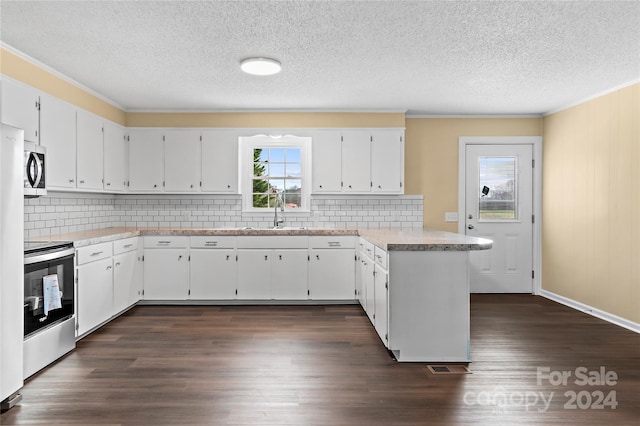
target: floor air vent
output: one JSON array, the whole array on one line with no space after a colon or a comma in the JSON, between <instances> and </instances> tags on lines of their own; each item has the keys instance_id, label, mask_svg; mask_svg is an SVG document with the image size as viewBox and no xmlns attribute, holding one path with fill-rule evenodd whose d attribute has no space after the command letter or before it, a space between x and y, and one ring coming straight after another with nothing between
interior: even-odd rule
<instances>
[{"instance_id":1,"label":"floor air vent","mask_svg":"<svg viewBox=\"0 0 640 426\"><path fill-rule=\"evenodd\" d=\"M463 365L427 365L428 370L435 375L468 374L472 374L468 367Z\"/></svg>"}]
</instances>

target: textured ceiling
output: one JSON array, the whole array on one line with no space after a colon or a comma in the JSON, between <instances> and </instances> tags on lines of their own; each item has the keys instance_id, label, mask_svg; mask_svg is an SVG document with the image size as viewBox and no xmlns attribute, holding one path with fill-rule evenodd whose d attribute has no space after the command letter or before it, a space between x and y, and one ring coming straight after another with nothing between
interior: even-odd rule
<instances>
[{"instance_id":1,"label":"textured ceiling","mask_svg":"<svg viewBox=\"0 0 640 426\"><path fill-rule=\"evenodd\" d=\"M311 110L406 111L411 114L537 114L563 107L609 89L640 78L640 1L593 1L445 1L17 1L0 0L0 40L95 91L128 110L214 111L219 110ZM241 59L252 56L268 56L282 61L283 71L272 78L244 75L238 67Z\"/></svg>"}]
</instances>

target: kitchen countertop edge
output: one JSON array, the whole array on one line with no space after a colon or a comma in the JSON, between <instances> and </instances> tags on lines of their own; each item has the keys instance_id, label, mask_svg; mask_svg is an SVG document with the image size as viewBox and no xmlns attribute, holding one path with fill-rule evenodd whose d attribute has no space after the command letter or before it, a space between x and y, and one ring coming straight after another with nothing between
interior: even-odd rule
<instances>
[{"instance_id":1,"label":"kitchen countertop edge","mask_svg":"<svg viewBox=\"0 0 640 426\"><path fill-rule=\"evenodd\" d=\"M139 229L116 227L90 231L53 235L49 239L73 241L76 248L138 236L209 236L213 235L224 236L290 236L294 235L317 236L361 236L375 245L387 251L465 251L486 250L492 247L491 240L442 231L423 229L373 229L369 228L347 229L324 228L320 229L291 229L283 230L261 229L233 229L223 228L201 229Z\"/></svg>"}]
</instances>

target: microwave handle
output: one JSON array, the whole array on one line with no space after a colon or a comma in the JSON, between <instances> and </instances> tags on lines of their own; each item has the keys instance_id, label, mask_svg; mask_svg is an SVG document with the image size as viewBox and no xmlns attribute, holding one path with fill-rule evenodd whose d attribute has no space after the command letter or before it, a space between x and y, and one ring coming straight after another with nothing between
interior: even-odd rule
<instances>
[{"instance_id":1,"label":"microwave handle","mask_svg":"<svg viewBox=\"0 0 640 426\"><path fill-rule=\"evenodd\" d=\"M37 188L39 184L42 177L42 165L40 159L36 153L32 152L29 156L26 167L27 177L31 186ZM35 166L33 169L33 176L32 173L32 166L35 162Z\"/></svg>"}]
</instances>

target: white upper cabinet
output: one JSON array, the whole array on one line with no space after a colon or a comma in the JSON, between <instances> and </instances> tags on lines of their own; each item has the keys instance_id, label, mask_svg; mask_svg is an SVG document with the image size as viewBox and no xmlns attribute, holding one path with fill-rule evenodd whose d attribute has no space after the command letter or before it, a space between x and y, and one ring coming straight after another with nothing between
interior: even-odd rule
<instances>
[{"instance_id":1,"label":"white upper cabinet","mask_svg":"<svg viewBox=\"0 0 640 426\"><path fill-rule=\"evenodd\" d=\"M130 130L129 137L129 189L132 191L161 191L163 187L164 167L164 152L163 131L155 129L149 129L139 130Z\"/></svg>"},{"instance_id":2,"label":"white upper cabinet","mask_svg":"<svg viewBox=\"0 0 640 426\"><path fill-rule=\"evenodd\" d=\"M201 134L200 130L167 130L164 135L165 181L164 190L171 192L175 191L186 192L200 191L201 172L200 174L201 162Z\"/></svg>"},{"instance_id":3,"label":"white upper cabinet","mask_svg":"<svg viewBox=\"0 0 640 426\"><path fill-rule=\"evenodd\" d=\"M76 188L76 110L72 105L46 94L42 94L40 101L41 105L40 116L40 143L47 148L47 167L46 174L47 186L52 189L56 188L69 189Z\"/></svg>"},{"instance_id":4,"label":"white upper cabinet","mask_svg":"<svg viewBox=\"0 0 640 426\"><path fill-rule=\"evenodd\" d=\"M393 130L376 130L372 132L371 159L371 171L372 191L380 193L404 193L404 157L403 130Z\"/></svg>"},{"instance_id":5,"label":"white upper cabinet","mask_svg":"<svg viewBox=\"0 0 640 426\"><path fill-rule=\"evenodd\" d=\"M97 190L103 189L103 120L102 118L83 110L78 110L76 126L77 132L77 182L76 186L78 189Z\"/></svg>"},{"instance_id":6,"label":"white upper cabinet","mask_svg":"<svg viewBox=\"0 0 640 426\"><path fill-rule=\"evenodd\" d=\"M3 76L0 83L1 87L1 122L24 130L24 140L32 142L39 143L39 92L35 89L29 86L14 81Z\"/></svg>"},{"instance_id":7,"label":"white upper cabinet","mask_svg":"<svg viewBox=\"0 0 640 426\"><path fill-rule=\"evenodd\" d=\"M341 192L342 172L342 151L341 132L336 130L322 130L314 133L312 141L312 165L313 193L329 192L332 193Z\"/></svg>"},{"instance_id":8,"label":"white upper cabinet","mask_svg":"<svg viewBox=\"0 0 640 426\"><path fill-rule=\"evenodd\" d=\"M202 130L202 151L201 162L202 184L202 191L221 193L238 193L238 144L239 132L234 130Z\"/></svg>"},{"instance_id":9,"label":"white upper cabinet","mask_svg":"<svg viewBox=\"0 0 640 426\"><path fill-rule=\"evenodd\" d=\"M342 172L343 192L357 193L370 192L371 188L371 132L368 130L344 130L342 133Z\"/></svg>"},{"instance_id":10,"label":"white upper cabinet","mask_svg":"<svg viewBox=\"0 0 640 426\"><path fill-rule=\"evenodd\" d=\"M104 121L104 187L106 191L123 191L126 189L128 158L127 145L124 133L124 127L111 122Z\"/></svg>"}]
</instances>

